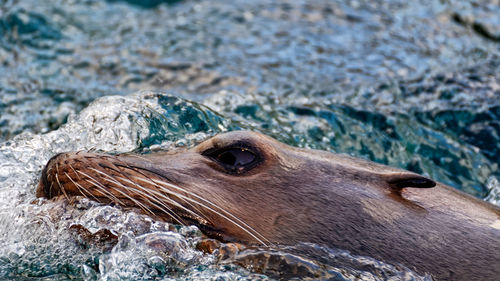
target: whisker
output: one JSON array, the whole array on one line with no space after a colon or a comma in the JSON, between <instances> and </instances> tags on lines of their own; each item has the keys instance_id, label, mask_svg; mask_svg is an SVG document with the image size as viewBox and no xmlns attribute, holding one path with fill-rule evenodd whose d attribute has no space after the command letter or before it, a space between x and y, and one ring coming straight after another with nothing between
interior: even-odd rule
<instances>
[{"instance_id":1,"label":"whisker","mask_svg":"<svg viewBox=\"0 0 500 281\"><path fill-rule=\"evenodd\" d=\"M208 200L194 193L177 186L170 183L158 180L152 180L156 183L158 183L164 185L164 186L173 188L186 193L212 206L216 208L232 218L243 225L244 226L253 231L262 238L269 243L272 244L268 239L250 226L240 219L228 211L215 204ZM266 244L259 240L258 238L258 241L266 245ZM253 237L255 238L257 239L257 237Z\"/></svg>"},{"instance_id":2,"label":"whisker","mask_svg":"<svg viewBox=\"0 0 500 281\"><path fill-rule=\"evenodd\" d=\"M50 197L52 194L52 188L54 183L52 180L49 187L49 193L48 193Z\"/></svg>"},{"instance_id":3,"label":"whisker","mask_svg":"<svg viewBox=\"0 0 500 281\"><path fill-rule=\"evenodd\" d=\"M155 207L162 211L166 214L170 216L173 220L180 224L184 226L186 226L186 224L183 219L176 214L172 209L167 206L162 202L153 196L152 197L149 193L143 194L141 192L140 196L141 196L147 200ZM171 203L175 203L173 200ZM150 202L153 201L155 202Z\"/></svg>"},{"instance_id":4,"label":"whisker","mask_svg":"<svg viewBox=\"0 0 500 281\"><path fill-rule=\"evenodd\" d=\"M182 219L178 215L162 202L155 198L151 198L152 197L148 196L150 198L145 198L149 200L153 199L153 201L159 202L159 204L166 208L169 211L167 211L160 206L159 206L155 203L153 203L154 205L167 214L181 225L185 225L185 224ZM105 166L108 168L128 178L129 177L120 170L115 164L110 161L108 161L109 166ZM130 187L124 186L124 185L114 180L113 178L106 174L96 169L93 169L96 171L100 173L113 180L114 183L122 186L126 189L132 188ZM134 185L138 185L137 184L130 180L128 181ZM140 193L138 194L141 195L144 199L144 196ZM177 203L174 200L173 203Z\"/></svg>"},{"instance_id":5,"label":"whisker","mask_svg":"<svg viewBox=\"0 0 500 281\"><path fill-rule=\"evenodd\" d=\"M211 222L204 214L207 210L226 220L253 238L259 243L265 246L272 244L264 235L224 208L215 204L209 200L183 188L168 182L163 181L164 176L155 171L151 171L136 167L130 167L126 164L122 167L117 162L116 166L111 160L108 160L110 167L106 167L118 173L123 176L111 176L100 170L90 167L89 169L103 176L96 179L82 171L76 169L69 165L80 181L80 175L85 176L84 180L101 192L103 196L123 206L128 206L112 193L118 193L131 202L132 202L146 213L155 215L151 208L155 208L163 212L181 225L185 225L184 221L176 212L172 210L171 206L178 208L200 221ZM86 192L99 201L88 189L77 182L64 171L64 175L72 182L82 195L88 198L85 194ZM65 197L69 200L68 194L59 180L59 163L56 163L56 171L55 175L56 181ZM109 188L100 183L99 180L104 180L119 187L112 192L108 190ZM152 186L156 186L159 190L143 187L139 182L147 183ZM133 197L136 195L140 196L149 203L149 207L140 201ZM123 169L129 169L135 172L136 175L125 173ZM49 193L51 193L53 182L52 180L49 189ZM148 161L148 159L137 156L135 157ZM151 178L149 173L156 175L155 177ZM114 160L122 161L120 159L112 158ZM162 179L157 179L157 176Z\"/></svg>"},{"instance_id":6,"label":"whisker","mask_svg":"<svg viewBox=\"0 0 500 281\"><path fill-rule=\"evenodd\" d=\"M64 188L61 184L59 180L58 174L56 171L55 177L60 189L68 201L69 199L69 197L66 192Z\"/></svg>"},{"instance_id":7,"label":"whisker","mask_svg":"<svg viewBox=\"0 0 500 281\"><path fill-rule=\"evenodd\" d=\"M138 194L149 201L154 201L160 204L160 205L153 203L155 207L156 207L171 217L181 225L185 225L180 217L179 217L167 206L162 202L159 200L151 196L148 195ZM116 184L116 185L125 189L129 189L129 191L131 187L125 185L117 181L113 178L105 173L94 168L89 168L100 174L106 177L104 180L108 181L108 182ZM131 182L135 185L138 185L133 182Z\"/></svg>"},{"instance_id":8,"label":"whisker","mask_svg":"<svg viewBox=\"0 0 500 281\"><path fill-rule=\"evenodd\" d=\"M270 241L257 231L248 225L232 214L225 210L217 206L211 202L193 193L171 184L158 181L162 184L167 186L181 191L186 193L211 205L223 212L222 213L212 208L189 197L185 196L181 194L165 188L163 188L157 184L158 180L153 180L153 182L137 177L136 179L158 186L162 190L168 193L192 202L201 206L217 214L232 223L239 228L244 231L255 239L260 243L266 246L268 245L262 240L264 240L271 244ZM226 215L222 214L225 213Z\"/></svg>"},{"instance_id":9,"label":"whisker","mask_svg":"<svg viewBox=\"0 0 500 281\"><path fill-rule=\"evenodd\" d=\"M80 191L82 194L83 192L81 191L85 191L87 193L97 201L99 201L92 193L86 190L86 188L85 188L79 184L77 182L73 181L73 179L67 175L66 175L75 185ZM69 166L75 174L78 179L78 180L82 181L81 177L80 176L71 164L68 164ZM88 198L88 197L84 195L84 196Z\"/></svg>"},{"instance_id":10,"label":"whisker","mask_svg":"<svg viewBox=\"0 0 500 281\"><path fill-rule=\"evenodd\" d=\"M160 196L166 200L170 203L197 217L203 217L198 214L195 213L191 210L183 206L171 198L167 197L163 194L155 191L153 190L149 190L145 189L139 185L128 179L121 177L117 177L120 179L127 182L135 185L141 189L141 190L151 194L152 193L157 194L155 195ZM159 199L154 199L157 200Z\"/></svg>"},{"instance_id":11,"label":"whisker","mask_svg":"<svg viewBox=\"0 0 500 281\"><path fill-rule=\"evenodd\" d=\"M124 197L132 202L141 208L145 213L150 213L148 214L154 215L155 214L139 201L118 189L115 190L124 196ZM107 194L108 198L113 197L110 199L115 200L117 200L119 204L123 206L127 206L125 203L120 200L110 192L106 190L105 191L105 187L100 187L97 182L94 182L87 180L86 181L92 184L97 187L100 191ZM127 189L127 187L124 188Z\"/></svg>"},{"instance_id":12,"label":"whisker","mask_svg":"<svg viewBox=\"0 0 500 281\"><path fill-rule=\"evenodd\" d=\"M66 193L59 180L58 174L59 172L59 163L56 162L56 170L55 174L56 180L58 184L60 189L68 200L69 200L69 198Z\"/></svg>"},{"instance_id":13,"label":"whisker","mask_svg":"<svg viewBox=\"0 0 500 281\"><path fill-rule=\"evenodd\" d=\"M202 218L205 222L210 222L210 220L204 215L202 211L198 209L198 208L187 201L182 199L182 201L189 205L191 207L199 213L197 214L195 213L188 209L187 209L176 201L170 198L163 196L164 195L160 193L156 194L162 196L171 203L191 213L198 217ZM110 161L110 164L115 168L111 168L115 171L118 172L127 178L129 182L135 185L137 185L133 180L129 178L127 174L126 174L118 167L121 167L114 164L114 163ZM138 169L131 169L132 170L151 180L147 175L140 170ZM125 166L121 166L126 169L129 169L128 164L120 160L120 159L115 158L113 159L120 162ZM142 157L138 155L130 155L144 160L148 162L152 162L149 159ZM147 190L142 189L147 192L149 191ZM155 186L157 186L156 183Z\"/></svg>"},{"instance_id":14,"label":"whisker","mask_svg":"<svg viewBox=\"0 0 500 281\"><path fill-rule=\"evenodd\" d=\"M83 189L79 188L82 186L78 184L65 172L64 171L65 176L72 182L82 195L86 198L88 198Z\"/></svg>"},{"instance_id":15,"label":"whisker","mask_svg":"<svg viewBox=\"0 0 500 281\"><path fill-rule=\"evenodd\" d=\"M114 189L121 194L126 198L141 208L145 213L150 213L153 217L155 214L149 208L128 194L124 192L123 192L119 189ZM98 182L94 179L85 173L81 172L81 174L82 174L93 180L94 182L87 181L99 188L102 192L106 192L109 196L114 197L111 199L117 200L122 206L126 206L126 204L124 203L113 195L113 194L106 190L104 186L103 186ZM122 184L119 183L117 184L127 190L130 190L130 187L126 186ZM183 222L178 220L174 217L173 219L177 220L181 225L185 225ZM159 209L163 209L155 204L153 205L157 206ZM101 171L95 170L99 172ZM163 211L165 212L165 210L161 210ZM166 213L169 214L167 211Z\"/></svg>"},{"instance_id":16,"label":"whisker","mask_svg":"<svg viewBox=\"0 0 500 281\"><path fill-rule=\"evenodd\" d=\"M79 180L82 180L79 175L70 163L69 166L73 171Z\"/></svg>"},{"instance_id":17,"label":"whisker","mask_svg":"<svg viewBox=\"0 0 500 281\"><path fill-rule=\"evenodd\" d=\"M125 204L110 192L101 184L95 179L87 174L83 172L78 170L77 173L79 173L83 175L88 178L88 180L86 179L84 180L96 187L100 190L102 194L106 196L113 201L122 205L126 205Z\"/></svg>"}]
</instances>

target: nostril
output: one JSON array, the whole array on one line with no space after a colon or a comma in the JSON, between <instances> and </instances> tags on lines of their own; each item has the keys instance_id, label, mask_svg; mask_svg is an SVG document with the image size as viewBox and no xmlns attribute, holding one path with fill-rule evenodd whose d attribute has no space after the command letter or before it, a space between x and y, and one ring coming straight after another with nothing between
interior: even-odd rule
<instances>
[{"instance_id":1,"label":"nostril","mask_svg":"<svg viewBox=\"0 0 500 281\"><path fill-rule=\"evenodd\" d=\"M64 153L60 153L50 158L46 165L42 171L41 177L36 192L36 196L39 197L45 197L49 199L53 197L51 193L51 182L49 179L51 169L57 161L57 159Z\"/></svg>"}]
</instances>

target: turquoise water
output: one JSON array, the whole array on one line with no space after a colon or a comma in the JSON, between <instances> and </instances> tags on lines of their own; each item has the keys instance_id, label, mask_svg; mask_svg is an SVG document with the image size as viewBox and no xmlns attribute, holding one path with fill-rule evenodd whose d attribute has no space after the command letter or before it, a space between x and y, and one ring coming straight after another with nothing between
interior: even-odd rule
<instances>
[{"instance_id":1,"label":"turquoise water","mask_svg":"<svg viewBox=\"0 0 500 281\"><path fill-rule=\"evenodd\" d=\"M500 83L499 6L495 1L319 1L102 1L80 0L37 1L0 1L0 183L0 221L6 224L14 219L20 223L18 233L7 227L1 231L0 276L18 277L69 276L91 279L125 275L126 268L113 268L106 262L122 256L102 256L99 251L87 253L80 249L72 262L52 261L73 256L74 252L64 250L67 236L64 224L51 221L48 232L37 228L33 241L27 238L32 229L20 227L43 211L30 205L42 166L54 153L70 150L98 150L110 152L149 151L192 145L214 134L228 130L245 129L261 131L291 145L345 153L423 174L496 204L500 201ZM49 234L51 243L61 245L61 249L51 251L41 246L37 239ZM196 264L214 265L197 257L189 260L183 269ZM47 254L45 260L25 253L32 248ZM207 278L221 275L221 268L210 268ZM95 216L89 215L82 225L91 225ZM250 275L231 270L232 277ZM135 95L130 94L142 90L156 91Z\"/></svg>"}]
</instances>

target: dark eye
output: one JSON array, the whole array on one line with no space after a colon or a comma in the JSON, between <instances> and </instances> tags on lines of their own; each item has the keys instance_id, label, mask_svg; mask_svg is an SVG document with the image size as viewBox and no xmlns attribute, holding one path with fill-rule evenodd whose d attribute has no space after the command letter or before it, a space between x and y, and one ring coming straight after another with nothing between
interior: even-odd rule
<instances>
[{"instance_id":1,"label":"dark eye","mask_svg":"<svg viewBox=\"0 0 500 281\"><path fill-rule=\"evenodd\" d=\"M220 162L227 165L232 166L241 167L250 164L254 161L255 161L256 157L254 153L246 149L240 148L233 148L221 152L221 153L216 156L216 159Z\"/></svg>"},{"instance_id":2,"label":"dark eye","mask_svg":"<svg viewBox=\"0 0 500 281\"><path fill-rule=\"evenodd\" d=\"M202 154L209 157L215 160L225 168L228 172L233 173L241 173L249 170L254 167L260 162L260 158L257 153L248 148L238 147L234 147L230 148L218 149L214 151L209 151Z\"/></svg>"}]
</instances>

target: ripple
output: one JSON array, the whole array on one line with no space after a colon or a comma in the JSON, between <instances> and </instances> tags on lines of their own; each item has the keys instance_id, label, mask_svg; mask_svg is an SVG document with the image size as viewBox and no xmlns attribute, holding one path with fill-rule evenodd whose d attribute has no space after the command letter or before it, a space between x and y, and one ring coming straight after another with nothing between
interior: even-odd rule
<instances>
[{"instance_id":1,"label":"ripple","mask_svg":"<svg viewBox=\"0 0 500 281\"><path fill-rule=\"evenodd\" d=\"M49 220L45 214L50 205L32 205L34 190L42 167L53 154L73 150L93 150L117 153L133 151L147 153L157 150L191 146L217 133L237 129L261 131L291 145L345 153L421 173L498 205L498 188L500 148L500 99L498 31L498 6L494 1L324 1L162 1L111 0L107 1L2 1L0 8L0 168L0 221L5 227L0 232L0 277L5 278L50 278L58 280L73 278L165 278L170 273L180 278L269 279L272 268L263 276L232 263L220 267L209 254L201 258L190 242L198 236L149 224L148 218L137 218L115 207L84 205L65 220ZM114 252L87 245L68 229L68 222L82 225L94 234L103 229L102 221L117 234L122 233ZM145 242L148 231L158 233L168 245L183 245L178 253L192 253L172 259L149 250ZM287 251L277 259L287 259ZM135 94L139 90L151 90Z\"/></svg>"}]
</instances>

